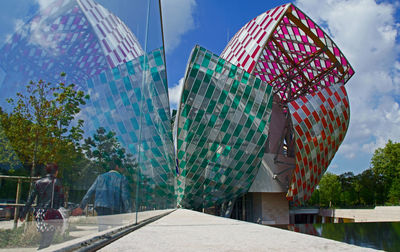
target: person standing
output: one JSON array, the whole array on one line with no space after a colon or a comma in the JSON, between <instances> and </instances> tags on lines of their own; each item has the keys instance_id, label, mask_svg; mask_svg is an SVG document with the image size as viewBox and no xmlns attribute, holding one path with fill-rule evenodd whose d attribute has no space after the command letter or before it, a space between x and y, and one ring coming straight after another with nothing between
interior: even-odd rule
<instances>
[{"instance_id":1,"label":"person standing","mask_svg":"<svg viewBox=\"0 0 400 252\"><path fill-rule=\"evenodd\" d=\"M124 175L120 174L121 160L115 160L112 164L112 170L109 171L98 176L85 195L82 200L79 207L73 210L72 215L81 215L90 198L95 197L94 206L96 212L99 217L98 219L99 225L99 231L106 230L109 225L114 226L118 226L117 219L113 219L103 218L102 216L131 212L131 208L128 185L128 182ZM114 223L110 223L110 219Z\"/></svg>"},{"instance_id":2,"label":"person standing","mask_svg":"<svg viewBox=\"0 0 400 252\"><path fill-rule=\"evenodd\" d=\"M56 178L58 173L58 168L57 164L51 163L45 166L47 175L35 182L35 183L24 208L20 215L20 220L23 222L27 213L36 197L37 197L37 204L35 208L34 213L37 229L41 234L40 245L38 249L43 249L50 246L53 240L56 229L61 226L63 221L61 215L48 214L54 209L59 209L64 203L64 195L61 180Z\"/></svg>"}]
</instances>

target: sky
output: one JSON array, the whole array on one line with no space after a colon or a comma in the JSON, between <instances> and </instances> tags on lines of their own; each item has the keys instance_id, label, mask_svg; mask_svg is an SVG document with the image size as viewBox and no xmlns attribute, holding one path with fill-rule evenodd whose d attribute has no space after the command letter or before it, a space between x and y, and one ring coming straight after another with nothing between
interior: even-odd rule
<instances>
[{"instance_id":1,"label":"sky","mask_svg":"<svg viewBox=\"0 0 400 252\"><path fill-rule=\"evenodd\" d=\"M348 172L358 174L370 167L370 161L375 149L383 147L389 139L400 143L400 36L400 1L348 0L299 0L292 2L323 28L335 42L355 69L355 74L346 85L349 97L351 114L349 128L346 136L335 157L329 166L328 171L337 174ZM246 0L161 0L162 6L167 69L171 107L176 107L178 102L183 78L190 53L193 47L197 44L219 55L236 32L251 19L270 9L288 2L284 1Z\"/></svg>"}]
</instances>

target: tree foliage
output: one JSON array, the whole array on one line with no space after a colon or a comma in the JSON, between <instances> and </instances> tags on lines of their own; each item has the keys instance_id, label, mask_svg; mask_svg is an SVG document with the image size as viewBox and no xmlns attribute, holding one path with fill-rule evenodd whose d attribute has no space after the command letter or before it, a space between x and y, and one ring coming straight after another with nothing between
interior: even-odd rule
<instances>
[{"instance_id":1,"label":"tree foliage","mask_svg":"<svg viewBox=\"0 0 400 252\"><path fill-rule=\"evenodd\" d=\"M341 187L339 179L337 175L327 172L322 178L319 185L319 190L320 202L322 206L336 206L339 204L341 189Z\"/></svg>"},{"instance_id":2,"label":"tree foliage","mask_svg":"<svg viewBox=\"0 0 400 252\"><path fill-rule=\"evenodd\" d=\"M389 140L387 144L383 148L379 148L375 151L371 161L372 168L377 177L381 179L384 186L383 189L384 192L387 197L386 199L389 204L400 204L400 143L396 143Z\"/></svg>"},{"instance_id":3,"label":"tree foliage","mask_svg":"<svg viewBox=\"0 0 400 252\"><path fill-rule=\"evenodd\" d=\"M349 207L359 206L361 207L381 205L400 205L400 143L395 143L389 140L385 147L377 149L371 159L371 168L367 169L356 176L351 172L344 173L338 176L330 173L326 173L321 180L319 187L314 192L311 198L307 203L308 206L328 206L327 202L331 201L334 206ZM337 192L338 185L334 176L338 177L340 192ZM332 196L333 192L340 197L339 201Z\"/></svg>"},{"instance_id":4,"label":"tree foliage","mask_svg":"<svg viewBox=\"0 0 400 252\"><path fill-rule=\"evenodd\" d=\"M80 106L85 104L89 96L84 94L84 92L76 90L74 84L66 85L63 83L53 84L40 80L36 82L31 81L26 87L26 91L17 93L15 98L6 99L12 109L8 114L1 109L1 123L6 135L9 140L19 159L25 165L30 167L32 176L35 175L37 166L41 166L49 162L68 163L74 153L79 152L80 145L79 141L83 139L83 120L76 120L76 116L80 111Z\"/></svg>"}]
</instances>

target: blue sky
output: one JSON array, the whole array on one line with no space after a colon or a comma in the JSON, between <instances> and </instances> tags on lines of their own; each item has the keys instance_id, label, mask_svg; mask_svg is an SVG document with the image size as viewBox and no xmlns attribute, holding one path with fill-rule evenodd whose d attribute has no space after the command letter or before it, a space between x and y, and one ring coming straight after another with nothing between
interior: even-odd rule
<instances>
[{"instance_id":1,"label":"blue sky","mask_svg":"<svg viewBox=\"0 0 400 252\"><path fill-rule=\"evenodd\" d=\"M346 86L349 95L351 111L350 125L345 139L327 171L338 174L351 171L357 174L368 168L373 151L378 147L382 147L389 139L400 142L400 69L399 54L400 46L399 35L400 27L399 2L393 1L353 0L298 0L293 3L301 9L325 30L337 44L355 69L356 73ZM179 95L179 85L184 74L188 58L192 48L198 44L217 54L221 53L229 40L237 31L251 19L268 10L287 2L281 1L273 1L251 0L246 1L234 0L162 0L166 56L171 105L176 107Z\"/></svg>"},{"instance_id":2,"label":"blue sky","mask_svg":"<svg viewBox=\"0 0 400 252\"><path fill-rule=\"evenodd\" d=\"M381 147L390 139L400 143L400 62L399 58L400 42L400 2L381 0L295 0L294 4L300 8L326 31L341 49L354 68L357 74L345 85L349 95L351 112L350 126L346 137L328 170L338 174L351 170L356 174L368 168L371 156L376 148ZM217 54L221 53L230 38L251 19L268 10L287 2L281 1L249 0L162 0L168 79L171 105L176 107L179 96L180 87L190 52L197 43ZM20 24L24 24L24 13L35 11L24 2L44 4L53 0L27 0L23 1L9 1L2 6L4 15L0 15L0 41L5 41L4 35L9 34ZM137 9L129 10L124 6L132 6L132 0L119 0L120 5L114 5L111 0L98 0L118 15L139 18L131 11L144 12ZM160 45L159 29L155 29L151 38L155 38L155 44ZM143 41L143 27L138 25L134 32ZM9 18L16 16L21 19L16 20Z\"/></svg>"}]
</instances>

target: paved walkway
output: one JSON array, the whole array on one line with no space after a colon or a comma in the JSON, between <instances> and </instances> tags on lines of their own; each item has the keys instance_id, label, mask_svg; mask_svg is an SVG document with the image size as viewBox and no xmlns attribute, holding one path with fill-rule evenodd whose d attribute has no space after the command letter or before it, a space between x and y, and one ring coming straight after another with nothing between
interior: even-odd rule
<instances>
[{"instance_id":1,"label":"paved walkway","mask_svg":"<svg viewBox=\"0 0 400 252\"><path fill-rule=\"evenodd\" d=\"M375 250L352 245L327 239L266 226L219 217L188 210L179 209L174 212L125 236L100 250L101 251L163 251L161 252L174 251L275 251L376 251Z\"/></svg>"}]
</instances>

